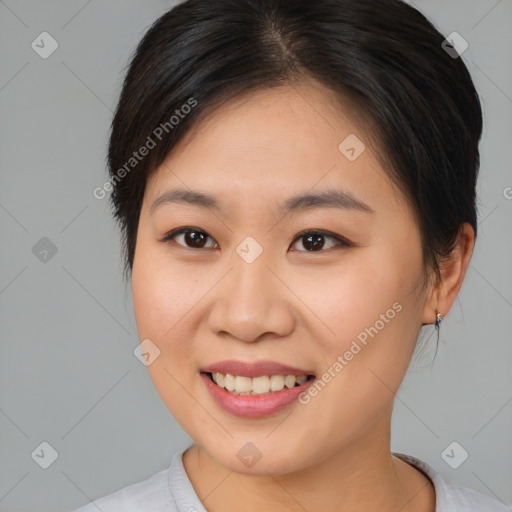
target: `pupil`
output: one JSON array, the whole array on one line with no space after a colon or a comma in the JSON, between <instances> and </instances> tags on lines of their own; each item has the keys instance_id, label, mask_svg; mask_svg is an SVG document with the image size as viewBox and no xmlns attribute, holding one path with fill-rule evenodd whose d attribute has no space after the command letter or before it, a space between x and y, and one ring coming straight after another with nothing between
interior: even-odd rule
<instances>
[{"instance_id":1,"label":"pupil","mask_svg":"<svg viewBox=\"0 0 512 512\"><path fill-rule=\"evenodd\" d=\"M206 237L204 233L200 232L192 231L190 231L185 234L185 240L187 244L187 245L191 245L195 247L202 247L204 246L206 241Z\"/></svg>"},{"instance_id":2,"label":"pupil","mask_svg":"<svg viewBox=\"0 0 512 512\"><path fill-rule=\"evenodd\" d=\"M311 250L320 249L324 246L323 235L321 234L311 234L304 238L307 242L303 243L304 247L308 250ZM311 249L308 246L311 242Z\"/></svg>"}]
</instances>

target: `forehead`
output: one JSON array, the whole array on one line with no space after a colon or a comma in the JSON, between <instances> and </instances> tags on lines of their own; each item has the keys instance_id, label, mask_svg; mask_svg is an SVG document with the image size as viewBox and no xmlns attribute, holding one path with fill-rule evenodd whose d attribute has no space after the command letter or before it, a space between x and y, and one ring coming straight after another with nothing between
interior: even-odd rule
<instances>
[{"instance_id":1,"label":"forehead","mask_svg":"<svg viewBox=\"0 0 512 512\"><path fill-rule=\"evenodd\" d=\"M177 186L196 191L209 191L227 205L239 202L277 203L287 197L310 190L342 189L369 205L389 205L393 201L396 207L404 207L404 202L380 164L354 110L348 105L342 105L334 93L314 83L309 83L250 92L227 102L200 121L173 150L149 180L146 192L152 202L168 188Z\"/></svg>"}]
</instances>

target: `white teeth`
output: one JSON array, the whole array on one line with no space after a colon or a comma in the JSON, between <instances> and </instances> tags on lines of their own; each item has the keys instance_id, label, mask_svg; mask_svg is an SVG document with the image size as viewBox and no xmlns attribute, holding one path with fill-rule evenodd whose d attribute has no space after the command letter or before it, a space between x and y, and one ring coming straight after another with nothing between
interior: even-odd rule
<instances>
[{"instance_id":1,"label":"white teeth","mask_svg":"<svg viewBox=\"0 0 512 512\"><path fill-rule=\"evenodd\" d=\"M257 377L252 379L252 386L250 390L254 392L256 394L260 394L269 392L270 388L270 380L268 376L260 376L262 377Z\"/></svg>"},{"instance_id":2,"label":"white teeth","mask_svg":"<svg viewBox=\"0 0 512 512\"><path fill-rule=\"evenodd\" d=\"M287 388L291 388L295 386L295 376L293 375L287 375L285 378L284 383Z\"/></svg>"},{"instance_id":3,"label":"white teeth","mask_svg":"<svg viewBox=\"0 0 512 512\"><path fill-rule=\"evenodd\" d=\"M225 378L224 374L218 373L214 373L213 376L214 381L221 387L224 387L225 383Z\"/></svg>"},{"instance_id":4,"label":"white teeth","mask_svg":"<svg viewBox=\"0 0 512 512\"><path fill-rule=\"evenodd\" d=\"M296 375L283 375L261 376L252 378L243 376L237 376L215 372L211 374L213 379L218 386L226 389L234 394L257 395L267 394L273 392L280 391L285 388L291 389L297 385L303 384L307 379L307 375L294 376Z\"/></svg>"},{"instance_id":5,"label":"white teeth","mask_svg":"<svg viewBox=\"0 0 512 512\"><path fill-rule=\"evenodd\" d=\"M235 389L235 377L233 376L234 375L226 374L224 380L224 387L229 391L234 391Z\"/></svg>"},{"instance_id":6,"label":"white teeth","mask_svg":"<svg viewBox=\"0 0 512 512\"><path fill-rule=\"evenodd\" d=\"M272 375L270 379L270 387L271 391L279 391L283 389L285 381L284 376L280 375Z\"/></svg>"},{"instance_id":7,"label":"white teeth","mask_svg":"<svg viewBox=\"0 0 512 512\"><path fill-rule=\"evenodd\" d=\"M252 379L248 377L240 376L236 376L235 379L235 391L239 393L251 391L252 387Z\"/></svg>"},{"instance_id":8,"label":"white teeth","mask_svg":"<svg viewBox=\"0 0 512 512\"><path fill-rule=\"evenodd\" d=\"M307 376L303 375L304 376L297 377L296 380L297 384L301 385L302 384L307 380Z\"/></svg>"}]
</instances>

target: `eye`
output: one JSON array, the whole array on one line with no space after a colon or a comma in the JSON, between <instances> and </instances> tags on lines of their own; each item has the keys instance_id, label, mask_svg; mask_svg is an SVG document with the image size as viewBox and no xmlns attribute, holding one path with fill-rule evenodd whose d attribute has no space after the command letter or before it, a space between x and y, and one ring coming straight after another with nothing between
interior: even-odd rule
<instances>
[{"instance_id":1,"label":"eye","mask_svg":"<svg viewBox=\"0 0 512 512\"><path fill-rule=\"evenodd\" d=\"M294 245L296 241L303 239L302 246L305 247L305 251L299 250L299 252L320 252L324 249L336 248L336 243L328 243L326 248L326 239L334 240L337 244L338 246L345 247L350 247L350 243L338 236L324 231L314 230L310 230L299 234L294 240Z\"/></svg>"},{"instance_id":2,"label":"eye","mask_svg":"<svg viewBox=\"0 0 512 512\"><path fill-rule=\"evenodd\" d=\"M322 250L338 247L351 247L350 243L339 236L320 230L309 230L299 234L293 241L291 250L301 252L322 252ZM218 243L204 231L194 227L187 227L177 229L165 235L161 242L165 242L172 241L185 248L198 249L203 249L218 248ZM293 248L300 239L305 250ZM208 246L208 238L213 242ZM326 239L332 241L326 243Z\"/></svg>"},{"instance_id":3,"label":"eye","mask_svg":"<svg viewBox=\"0 0 512 512\"><path fill-rule=\"evenodd\" d=\"M165 235L161 241L164 242L171 240L175 241L177 244L187 248L197 249L210 248L217 248L218 246L217 242L215 242L213 247L212 245L208 246L207 243L208 238L214 241L206 232L194 227L186 227L175 230Z\"/></svg>"}]
</instances>

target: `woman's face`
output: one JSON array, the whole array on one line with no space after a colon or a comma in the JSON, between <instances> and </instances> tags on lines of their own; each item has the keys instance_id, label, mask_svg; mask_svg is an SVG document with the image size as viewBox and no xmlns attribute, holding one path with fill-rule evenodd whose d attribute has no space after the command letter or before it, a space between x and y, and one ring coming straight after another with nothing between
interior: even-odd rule
<instances>
[{"instance_id":1,"label":"woman's face","mask_svg":"<svg viewBox=\"0 0 512 512\"><path fill-rule=\"evenodd\" d=\"M355 446L368 446L386 441L394 395L406 372L422 322L428 290L422 289L423 272L419 229L402 195L393 187L347 108L342 110L328 91L312 83L251 93L226 104L202 122L196 134L173 151L147 184L139 223L132 277L135 313L139 336L151 354L150 375L166 406L187 433L217 461L236 472L281 474L313 466ZM174 194L174 201L168 193L179 189L189 196ZM188 229L164 240L168 233ZM195 194L209 196L208 203ZM250 389L251 395L235 394Z\"/></svg>"}]
</instances>

